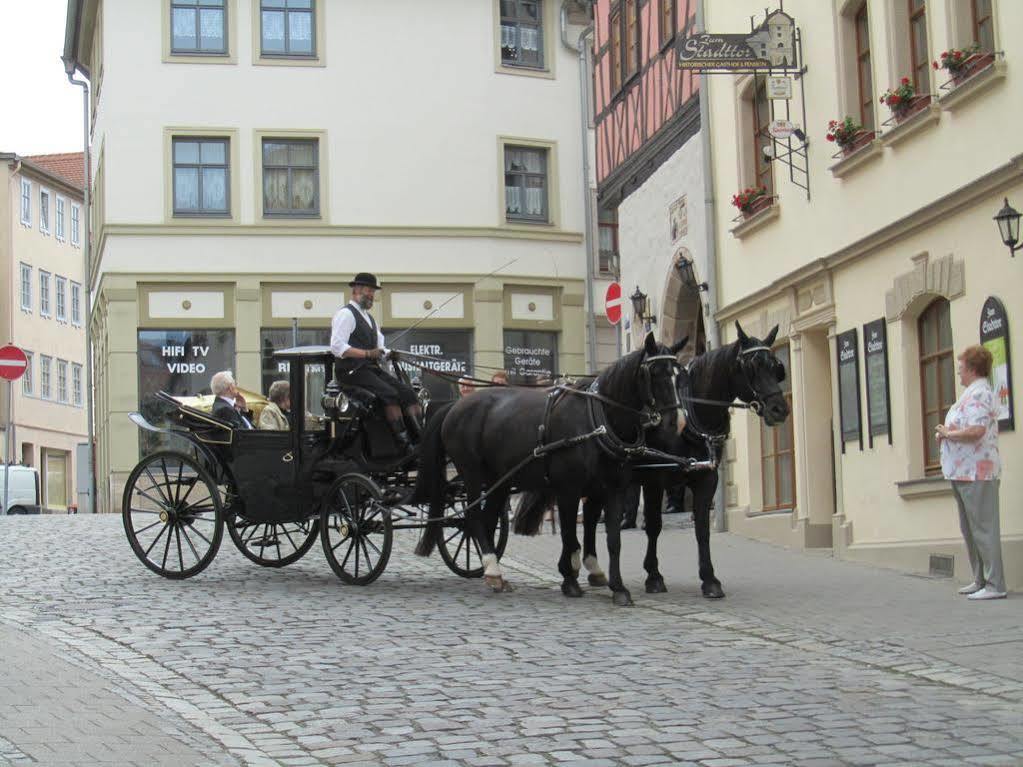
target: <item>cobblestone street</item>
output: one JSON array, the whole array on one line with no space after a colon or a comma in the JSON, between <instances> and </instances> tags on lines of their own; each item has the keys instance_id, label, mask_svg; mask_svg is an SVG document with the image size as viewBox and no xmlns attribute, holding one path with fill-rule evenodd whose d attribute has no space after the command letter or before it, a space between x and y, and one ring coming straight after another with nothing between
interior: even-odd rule
<instances>
[{"instance_id":1,"label":"cobblestone street","mask_svg":"<svg viewBox=\"0 0 1023 767\"><path fill-rule=\"evenodd\" d=\"M213 566L188 582L167 582L145 569L132 554L116 516L8 518L0 519L0 638L4 671L0 685L0 764L272 765L645 765L1023 765L1023 599L968 604L951 581L912 577L722 535L713 538L715 564L729 597L716 603L700 598L692 534L671 518L660 548L669 594L643 593L642 532L624 533L624 571L637 607L613 608L607 589L590 589L584 599L568 600L558 590L556 535L510 539L504 563L517 591L492 596L481 582L458 579L439 560L414 557L412 533L398 533L388 571L369 588L346 587L330 572L318 543L302 561L281 570L261 569L241 557L227 537Z\"/></svg>"}]
</instances>

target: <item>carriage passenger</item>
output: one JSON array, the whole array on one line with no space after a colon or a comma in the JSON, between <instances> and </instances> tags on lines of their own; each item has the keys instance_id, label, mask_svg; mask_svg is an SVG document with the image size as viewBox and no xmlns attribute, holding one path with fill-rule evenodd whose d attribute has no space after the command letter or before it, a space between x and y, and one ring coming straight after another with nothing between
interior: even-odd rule
<instances>
[{"instance_id":1,"label":"carriage passenger","mask_svg":"<svg viewBox=\"0 0 1023 767\"><path fill-rule=\"evenodd\" d=\"M290 383L286 380L280 380L272 383L268 391L268 397L269 401L262 411L258 425L259 430L279 430L284 431L289 429L289 413L291 408L290 393Z\"/></svg>"},{"instance_id":2,"label":"carriage passenger","mask_svg":"<svg viewBox=\"0 0 1023 767\"><path fill-rule=\"evenodd\" d=\"M244 411L245 401L238 389L237 384L231 371L220 371L213 375L211 382L211 389L216 399L213 405L211 415L229 424L232 428L242 430L252 429L251 414Z\"/></svg>"}]
</instances>

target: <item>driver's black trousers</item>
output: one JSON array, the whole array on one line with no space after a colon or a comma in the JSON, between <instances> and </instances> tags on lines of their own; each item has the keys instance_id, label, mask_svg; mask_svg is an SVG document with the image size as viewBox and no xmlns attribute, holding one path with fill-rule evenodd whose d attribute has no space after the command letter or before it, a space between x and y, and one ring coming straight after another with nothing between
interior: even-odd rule
<instances>
[{"instance_id":1,"label":"driver's black trousers","mask_svg":"<svg viewBox=\"0 0 1023 767\"><path fill-rule=\"evenodd\" d=\"M341 364L339 359L335 364L335 376L339 383L355 385L367 389L377 396L383 405L400 405L402 409L419 404L418 398L413 390L393 376L388 374L376 364L364 364L353 370Z\"/></svg>"}]
</instances>

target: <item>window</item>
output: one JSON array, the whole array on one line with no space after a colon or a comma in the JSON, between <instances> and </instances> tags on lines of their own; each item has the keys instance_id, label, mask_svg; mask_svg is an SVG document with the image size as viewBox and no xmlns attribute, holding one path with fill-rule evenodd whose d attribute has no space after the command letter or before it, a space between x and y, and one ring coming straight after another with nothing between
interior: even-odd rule
<instances>
[{"instance_id":1,"label":"window","mask_svg":"<svg viewBox=\"0 0 1023 767\"><path fill-rule=\"evenodd\" d=\"M610 24L610 42L608 54L612 95L621 89L622 83L622 71L621 56L622 36L621 13L620 9L616 9L611 15Z\"/></svg>"},{"instance_id":2,"label":"window","mask_svg":"<svg viewBox=\"0 0 1023 767\"><path fill-rule=\"evenodd\" d=\"M763 510L767 511L792 508L795 502L795 475L794 442L792 418L787 418L785 422L774 427L767 427L760 418L762 483L763 495ZM782 363L786 372L785 380L781 385L787 403L791 411L792 400L789 345L784 345L773 350Z\"/></svg>"},{"instance_id":3,"label":"window","mask_svg":"<svg viewBox=\"0 0 1023 767\"><path fill-rule=\"evenodd\" d=\"M623 79L627 80L638 70L639 64L640 48L639 21L637 5L637 0L625 0L624 18L625 22L625 47L623 59L624 67Z\"/></svg>"},{"instance_id":4,"label":"window","mask_svg":"<svg viewBox=\"0 0 1023 767\"><path fill-rule=\"evenodd\" d=\"M918 94L928 91L930 86L929 79L929 62L926 23L926 0L908 0L909 6L909 18L911 79Z\"/></svg>"},{"instance_id":5,"label":"window","mask_svg":"<svg viewBox=\"0 0 1023 767\"><path fill-rule=\"evenodd\" d=\"M21 262L20 267L20 304L23 311L28 312L32 312L32 267Z\"/></svg>"},{"instance_id":6,"label":"window","mask_svg":"<svg viewBox=\"0 0 1023 767\"><path fill-rule=\"evenodd\" d=\"M856 14L854 19L856 39L857 73L860 121L866 131L874 131L874 92L871 67L871 57L867 3L865 1Z\"/></svg>"},{"instance_id":7,"label":"window","mask_svg":"<svg viewBox=\"0 0 1023 767\"><path fill-rule=\"evenodd\" d=\"M508 221L548 222L547 171L547 150L522 147L506 146L504 150L505 174L505 197L506 217Z\"/></svg>"},{"instance_id":8,"label":"window","mask_svg":"<svg viewBox=\"0 0 1023 767\"><path fill-rule=\"evenodd\" d=\"M40 306L40 315L46 317L51 316L50 290L51 274L40 269L39 274Z\"/></svg>"},{"instance_id":9,"label":"window","mask_svg":"<svg viewBox=\"0 0 1023 767\"><path fill-rule=\"evenodd\" d=\"M67 322L66 299L66 289L67 279L61 276L55 276L55 293L56 315L57 320L63 322Z\"/></svg>"},{"instance_id":10,"label":"window","mask_svg":"<svg viewBox=\"0 0 1023 767\"><path fill-rule=\"evenodd\" d=\"M501 65L539 69L544 69L543 9L541 0L500 0L501 50Z\"/></svg>"},{"instance_id":11,"label":"window","mask_svg":"<svg viewBox=\"0 0 1023 767\"><path fill-rule=\"evenodd\" d=\"M171 0L171 53L176 54L227 54L226 11L224 0Z\"/></svg>"},{"instance_id":12,"label":"window","mask_svg":"<svg viewBox=\"0 0 1023 767\"><path fill-rule=\"evenodd\" d=\"M263 171L263 213L267 216L319 216L319 204L318 140L288 140L264 139L262 145Z\"/></svg>"},{"instance_id":13,"label":"window","mask_svg":"<svg viewBox=\"0 0 1023 767\"><path fill-rule=\"evenodd\" d=\"M21 179L21 197L20 220L23 225L32 226L31 202L32 200L32 182L26 179Z\"/></svg>"},{"instance_id":14,"label":"window","mask_svg":"<svg viewBox=\"0 0 1023 767\"><path fill-rule=\"evenodd\" d=\"M955 362L953 349L949 302L942 297L929 305L918 320L919 359L923 416L924 464L925 474L937 474L941 472L939 447L933 437L935 427L944 422L947 411L955 401Z\"/></svg>"},{"instance_id":15,"label":"window","mask_svg":"<svg viewBox=\"0 0 1023 767\"><path fill-rule=\"evenodd\" d=\"M57 381L58 401L62 403L68 403L69 399L68 394L68 361L57 359Z\"/></svg>"},{"instance_id":16,"label":"window","mask_svg":"<svg viewBox=\"0 0 1023 767\"><path fill-rule=\"evenodd\" d=\"M71 367L72 375L72 388L73 404L77 407L83 406L83 378L82 374L83 370L82 365L73 363Z\"/></svg>"},{"instance_id":17,"label":"window","mask_svg":"<svg viewBox=\"0 0 1023 767\"><path fill-rule=\"evenodd\" d=\"M995 51L992 6L992 0L971 0L972 23L973 33L973 41L979 45L981 52L991 52Z\"/></svg>"},{"instance_id":18,"label":"window","mask_svg":"<svg viewBox=\"0 0 1023 767\"><path fill-rule=\"evenodd\" d=\"M81 210L80 206L76 204L71 204L71 244L76 247L80 246L80 232Z\"/></svg>"},{"instance_id":19,"label":"window","mask_svg":"<svg viewBox=\"0 0 1023 767\"><path fill-rule=\"evenodd\" d=\"M774 194L772 169L764 154L764 147L773 147L773 140L768 131L771 120L771 109L766 92L766 81L762 78L757 79L754 75L752 107L753 116L752 125L753 132L754 186L762 186L766 188L768 197Z\"/></svg>"},{"instance_id":20,"label":"window","mask_svg":"<svg viewBox=\"0 0 1023 767\"><path fill-rule=\"evenodd\" d=\"M56 217L56 231L55 235L58 240L63 242L66 237L65 214L66 202L63 197L57 196L56 201L55 213Z\"/></svg>"},{"instance_id":21,"label":"window","mask_svg":"<svg viewBox=\"0 0 1023 767\"><path fill-rule=\"evenodd\" d=\"M40 396L44 399L52 399L51 377L52 357L41 354L40 361Z\"/></svg>"},{"instance_id":22,"label":"window","mask_svg":"<svg viewBox=\"0 0 1023 767\"><path fill-rule=\"evenodd\" d=\"M677 16L676 4L677 0L659 0L660 4L660 38L662 46L665 45L674 38L677 24L676 20Z\"/></svg>"},{"instance_id":23,"label":"window","mask_svg":"<svg viewBox=\"0 0 1023 767\"><path fill-rule=\"evenodd\" d=\"M602 208L598 212L599 255L598 270L601 274L613 274L618 260L618 223L617 210L606 210Z\"/></svg>"},{"instance_id":24,"label":"window","mask_svg":"<svg viewBox=\"0 0 1023 767\"><path fill-rule=\"evenodd\" d=\"M41 188L40 193L39 228L41 233L50 234L50 191Z\"/></svg>"},{"instance_id":25,"label":"window","mask_svg":"<svg viewBox=\"0 0 1023 767\"><path fill-rule=\"evenodd\" d=\"M261 18L261 55L269 56L315 57L315 0L261 0L260 6Z\"/></svg>"},{"instance_id":26,"label":"window","mask_svg":"<svg viewBox=\"0 0 1023 767\"><path fill-rule=\"evenodd\" d=\"M175 138L172 143L173 161L173 185L174 215L194 216L199 215L226 216L230 211L229 189L228 139L209 139Z\"/></svg>"},{"instance_id":27,"label":"window","mask_svg":"<svg viewBox=\"0 0 1023 767\"><path fill-rule=\"evenodd\" d=\"M33 368L34 356L32 352L25 350L25 354L27 362L24 375L22 377L22 393L26 396L33 396L34 384Z\"/></svg>"},{"instance_id":28,"label":"window","mask_svg":"<svg viewBox=\"0 0 1023 767\"><path fill-rule=\"evenodd\" d=\"M71 302L71 323L76 326L80 326L82 323L81 300L81 285L75 282L71 282L70 292Z\"/></svg>"}]
</instances>

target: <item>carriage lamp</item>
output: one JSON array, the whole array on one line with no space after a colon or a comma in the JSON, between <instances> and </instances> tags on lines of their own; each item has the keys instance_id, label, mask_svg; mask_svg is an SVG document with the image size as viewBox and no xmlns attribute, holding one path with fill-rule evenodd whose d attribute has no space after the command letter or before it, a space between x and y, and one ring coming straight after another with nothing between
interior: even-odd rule
<instances>
[{"instance_id":1,"label":"carriage lamp","mask_svg":"<svg viewBox=\"0 0 1023 767\"><path fill-rule=\"evenodd\" d=\"M642 293L637 285L635 291L630 297L634 313L642 323L649 325L656 324L656 318L650 315L649 300L647 294Z\"/></svg>"},{"instance_id":2,"label":"carriage lamp","mask_svg":"<svg viewBox=\"0 0 1023 767\"><path fill-rule=\"evenodd\" d=\"M1002 241L1010 249L1010 254L1013 258L1017 250L1023 249L1023 245L1019 245L1019 237L1021 213L1010 206L1008 200L1004 197L1004 206L994 218L997 223Z\"/></svg>"},{"instance_id":3,"label":"carriage lamp","mask_svg":"<svg viewBox=\"0 0 1023 767\"><path fill-rule=\"evenodd\" d=\"M695 272L693 261L680 254L677 259L675 265L682 283L686 288L692 292L696 293L709 290L709 286L707 282L698 282Z\"/></svg>"}]
</instances>

